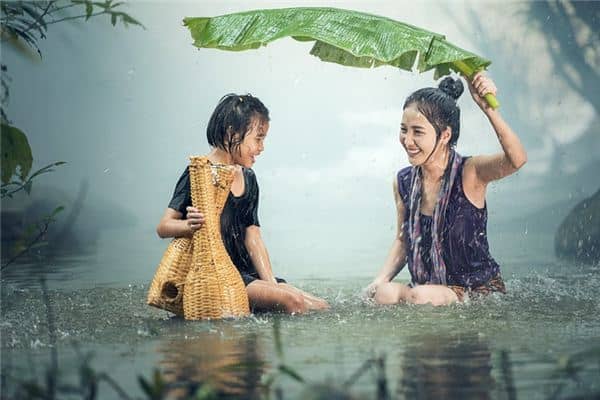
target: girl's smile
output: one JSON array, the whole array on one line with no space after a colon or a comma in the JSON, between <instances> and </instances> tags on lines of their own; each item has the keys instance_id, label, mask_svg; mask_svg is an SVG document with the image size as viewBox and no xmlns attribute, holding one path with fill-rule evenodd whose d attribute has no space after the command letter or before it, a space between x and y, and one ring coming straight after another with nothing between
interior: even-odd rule
<instances>
[{"instance_id":1,"label":"girl's smile","mask_svg":"<svg viewBox=\"0 0 600 400\"><path fill-rule=\"evenodd\" d=\"M249 131L240 145L239 150L234 157L234 163L241 165L247 168L252 167L258 157L264 149L264 141L267 135L270 126L268 121L261 120L255 117L251 125L250 131Z\"/></svg>"}]
</instances>

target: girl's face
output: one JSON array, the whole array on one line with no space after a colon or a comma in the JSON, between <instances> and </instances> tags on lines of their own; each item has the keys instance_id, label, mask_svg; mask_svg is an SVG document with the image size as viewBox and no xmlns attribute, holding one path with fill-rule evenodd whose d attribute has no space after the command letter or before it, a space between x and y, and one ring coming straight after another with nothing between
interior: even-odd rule
<instances>
[{"instance_id":1,"label":"girl's face","mask_svg":"<svg viewBox=\"0 0 600 400\"><path fill-rule=\"evenodd\" d=\"M253 117L250 124L250 129L239 146L239 150L233 154L234 163L242 166L248 168L252 167L255 162L257 157L264 149L264 141L267 135L269 128L269 122L259 117Z\"/></svg>"},{"instance_id":2,"label":"girl's face","mask_svg":"<svg viewBox=\"0 0 600 400\"><path fill-rule=\"evenodd\" d=\"M428 160L435 158L435 154L430 157L435 147L436 153L442 150L445 135L440 136L440 142L436 148L436 132L433 126L424 115L420 113L416 105L412 104L404 108L399 139L407 154L410 165L417 166L424 164Z\"/></svg>"}]
</instances>

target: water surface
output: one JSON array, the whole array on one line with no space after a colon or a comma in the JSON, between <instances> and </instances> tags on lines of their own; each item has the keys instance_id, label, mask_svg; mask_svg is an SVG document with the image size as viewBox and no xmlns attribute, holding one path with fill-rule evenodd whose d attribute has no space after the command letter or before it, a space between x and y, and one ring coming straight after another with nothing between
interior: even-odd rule
<instances>
[{"instance_id":1,"label":"water surface","mask_svg":"<svg viewBox=\"0 0 600 400\"><path fill-rule=\"evenodd\" d=\"M371 276L337 279L297 278L295 284L327 299L333 307L329 312L295 316L260 314L237 320L200 322L184 321L165 312L144 305L148 282L89 286L84 266L94 262L91 256L61 256L45 269L60 367L66 380L76 380L77 366L88 352L93 353L91 365L99 371L105 371L131 395L142 395L136 376L150 376L155 368L162 372L166 380L181 385L171 396L184 396L186 384L209 383L224 396L255 398L262 394L260 387L271 375L278 375L274 385L280 387L286 398L304 398L316 385L326 383L346 388L356 395L374 399L378 389L378 377L393 398L528 398L539 399L596 396L600 393L600 302L595 294L600 283L598 266L583 266L556 260L551 256L532 261L517 253L503 266L508 294L441 308L405 305L379 307L363 301L359 294ZM5 274L2 289L2 366L5 394L13 391L16 380L25 376L40 377L50 360L51 339L48 334L47 313L37 274L31 272L41 265L15 265L15 272ZM290 366L309 383L303 384L275 371L281 363ZM370 359L383 359L383 368L378 369L375 364L361 372L361 367ZM277 352L274 325L279 324L282 354ZM106 399L116 395L109 386L99 386ZM71 284L60 285L67 276Z\"/></svg>"}]
</instances>

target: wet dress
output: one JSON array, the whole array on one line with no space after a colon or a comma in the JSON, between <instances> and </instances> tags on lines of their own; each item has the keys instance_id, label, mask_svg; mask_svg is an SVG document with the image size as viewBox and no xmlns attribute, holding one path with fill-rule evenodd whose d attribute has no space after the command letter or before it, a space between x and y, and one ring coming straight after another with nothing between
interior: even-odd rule
<instances>
[{"instance_id":1,"label":"wet dress","mask_svg":"<svg viewBox=\"0 0 600 400\"><path fill-rule=\"evenodd\" d=\"M244 194L235 197L230 191L221 216L221 232L224 245L233 263L238 270L246 286L255 280L260 279L246 248L245 241L246 228L253 225L260 226L258 215L259 189L256 177L252 169L243 167L244 187ZM168 207L182 213L182 220L187 217L186 207L192 206L189 171L187 167L177 182L173 196ZM276 278L278 282L286 282L282 279Z\"/></svg>"},{"instance_id":2,"label":"wet dress","mask_svg":"<svg viewBox=\"0 0 600 400\"><path fill-rule=\"evenodd\" d=\"M500 273L500 267L490 254L487 236L487 206L481 209L472 204L467 198L463 190L462 177L463 166L467 157L463 157L452 188L445 215L441 234L442 256L446 265L446 278L447 286L457 294L459 301L463 299L465 293L485 293L493 291L506 292ZM410 237L408 233L410 209L410 199L412 172L412 167L408 167L399 171L397 175L398 190L406 211L404 215L404 236L407 241L407 249L411 248ZM427 270L431 271L432 266L430 252L432 241L431 229L433 224L432 216L420 214L421 230L421 240L420 247L422 260Z\"/></svg>"}]
</instances>

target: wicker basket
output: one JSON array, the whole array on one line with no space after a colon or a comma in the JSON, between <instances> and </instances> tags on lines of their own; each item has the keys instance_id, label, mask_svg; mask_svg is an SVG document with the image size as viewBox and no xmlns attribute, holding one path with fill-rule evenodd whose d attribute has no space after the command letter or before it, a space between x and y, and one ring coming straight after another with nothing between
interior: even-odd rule
<instances>
[{"instance_id":1,"label":"wicker basket","mask_svg":"<svg viewBox=\"0 0 600 400\"><path fill-rule=\"evenodd\" d=\"M184 316L183 307L183 289L185 281L191 266L192 256L192 240L188 238L176 238L170 243L163 256L160 262L150 287L148 294L147 303L152 306L164 309L180 316Z\"/></svg>"},{"instance_id":2,"label":"wicker basket","mask_svg":"<svg viewBox=\"0 0 600 400\"><path fill-rule=\"evenodd\" d=\"M220 226L220 217L229 193L234 176L233 170L229 167L211 164L207 157L192 157L190 165L190 177L192 202L205 217L205 222L193 237L192 263L185 282L183 297L184 318L194 320L199 319L233 317L249 315L249 304L245 286L239 273L231 260L223 243Z\"/></svg>"},{"instance_id":3,"label":"wicker basket","mask_svg":"<svg viewBox=\"0 0 600 400\"><path fill-rule=\"evenodd\" d=\"M212 164L206 157L191 157L191 162L189 166L192 203L205 217L205 222L192 238L177 238L170 243L160 262L149 290L147 304L170 311L187 319L200 319L244 316L250 314L246 290L240 275L230 258L223 244L220 227L220 218L233 181L233 171L230 167Z\"/></svg>"}]
</instances>

